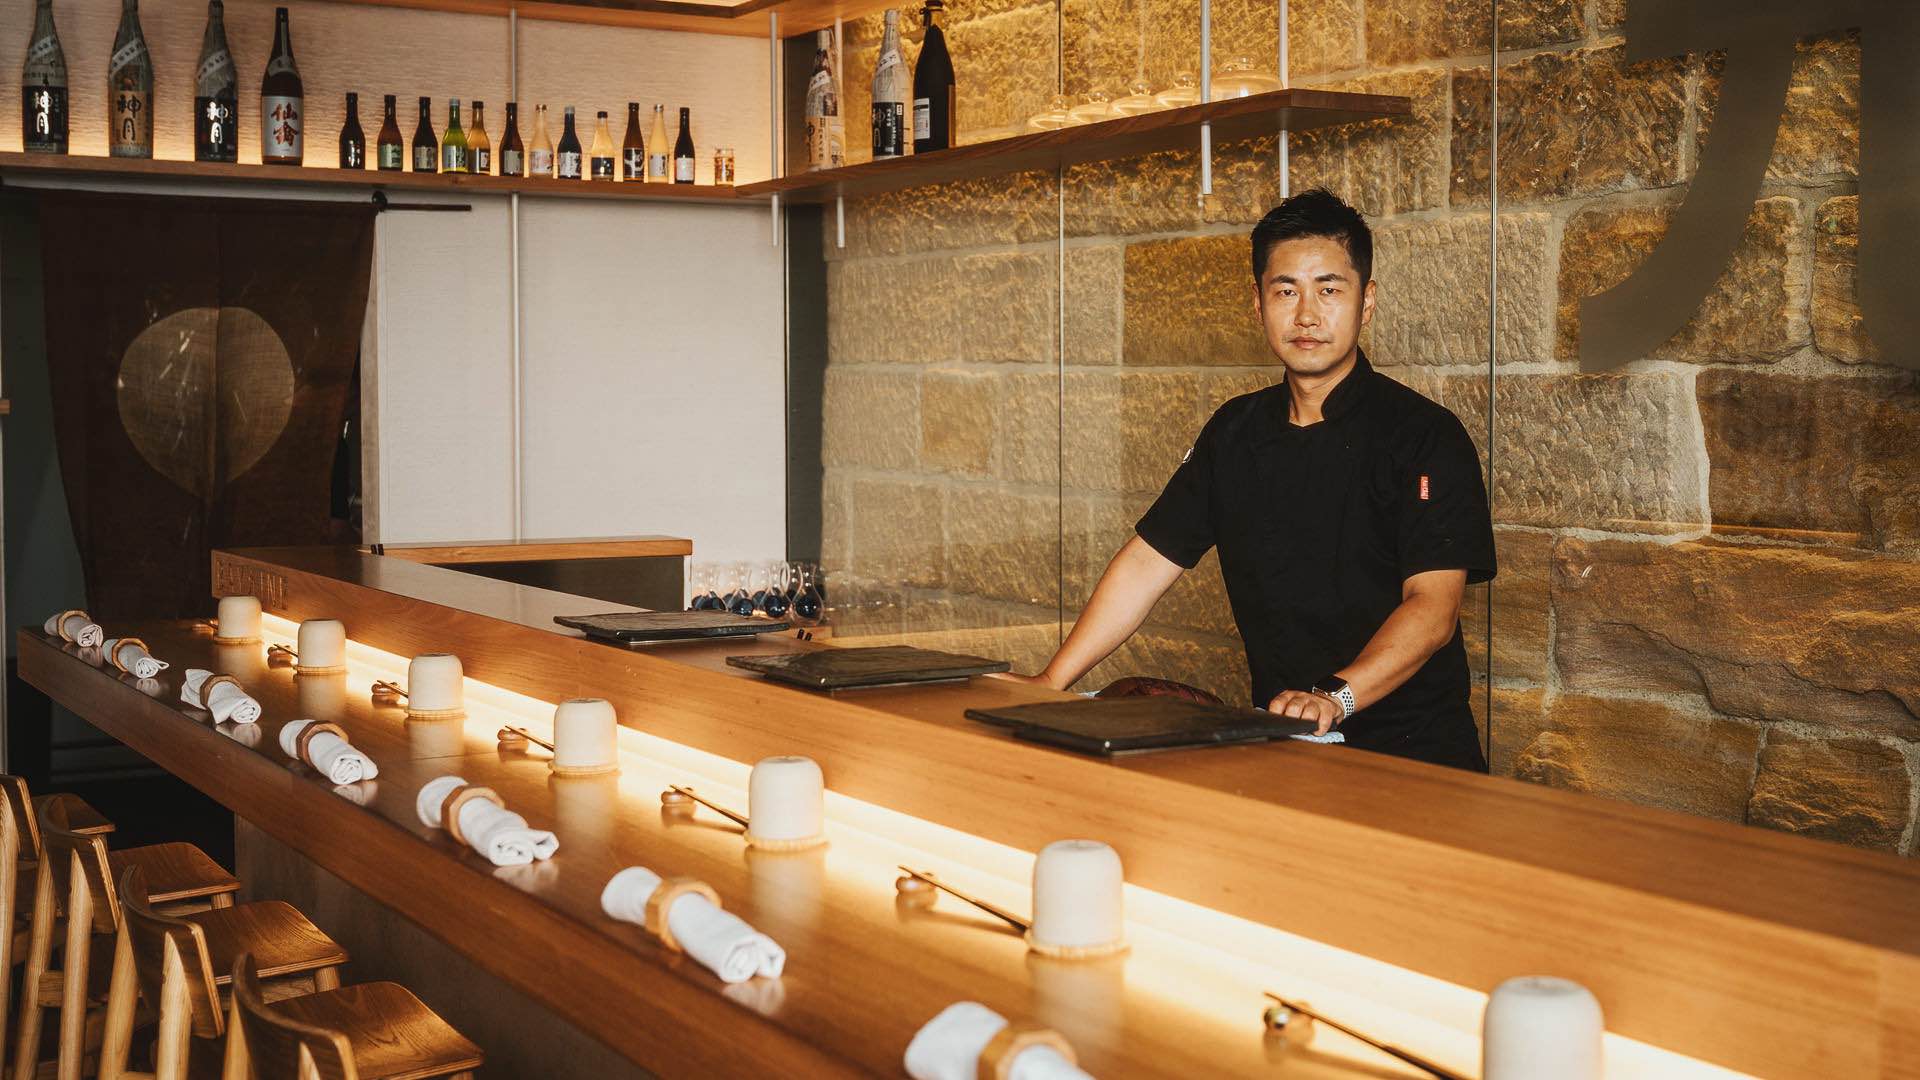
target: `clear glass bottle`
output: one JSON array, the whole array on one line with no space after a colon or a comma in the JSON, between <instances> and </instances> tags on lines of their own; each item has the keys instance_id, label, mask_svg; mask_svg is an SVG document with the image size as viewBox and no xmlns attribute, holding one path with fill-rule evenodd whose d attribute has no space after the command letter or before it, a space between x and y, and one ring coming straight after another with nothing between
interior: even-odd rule
<instances>
[{"instance_id":1,"label":"clear glass bottle","mask_svg":"<svg viewBox=\"0 0 1920 1080\"><path fill-rule=\"evenodd\" d=\"M42 153L66 153L69 145L69 127L68 112L69 92L66 62L54 22L51 0L38 0L34 27L23 68L23 144L26 151Z\"/></svg>"},{"instance_id":2,"label":"clear glass bottle","mask_svg":"<svg viewBox=\"0 0 1920 1080\"><path fill-rule=\"evenodd\" d=\"M907 103L911 81L900 43L897 11L889 10L884 15L884 29L872 82L872 157L878 159L903 156L912 145L906 135Z\"/></svg>"},{"instance_id":3,"label":"clear glass bottle","mask_svg":"<svg viewBox=\"0 0 1920 1080\"><path fill-rule=\"evenodd\" d=\"M608 114L604 111L598 111L595 131L588 155L588 172L592 180L614 181L616 172L616 157L607 122Z\"/></svg>"},{"instance_id":4,"label":"clear glass bottle","mask_svg":"<svg viewBox=\"0 0 1920 1080\"><path fill-rule=\"evenodd\" d=\"M648 140L647 181L663 183L670 181L671 157L671 145L668 140L663 105L655 104L651 132Z\"/></svg>"},{"instance_id":5,"label":"clear glass bottle","mask_svg":"<svg viewBox=\"0 0 1920 1080\"><path fill-rule=\"evenodd\" d=\"M261 89L261 154L263 163L299 166L303 161L303 138L305 121L303 87L295 62L291 45L288 8L276 8L276 27L274 45L263 77Z\"/></svg>"},{"instance_id":6,"label":"clear glass bottle","mask_svg":"<svg viewBox=\"0 0 1920 1080\"><path fill-rule=\"evenodd\" d=\"M536 105L534 132L528 155L528 176L550 178L554 177L554 152L547 128L547 105Z\"/></svg>"},{"instance_id":7,"label":"clear glass bottle","mask_svg":"<svg viewBox=\"0 0 1920 1080\"><path fill-rule=\"evenodd\" d=\"M449 100L448 123L440 142L440 172L452 174L466 174L471 172L471 164L468 154L468 144L461 124L459 99L453 97Z\"/></svg>"},{"instance_id":8,"label":"clear glass bottle","mask_svg":"<svg viewBox=\"0 0 1920 1080\"><path fill-rule=\"evenodd\" d=\"M152 109L155 93L154 66L140 26L136 0L123 0L122 14L108 68L109 153L113 157L148 158L153 157L153 130Z\"/></svg>"},{"instance_id":9,"label":"clear glass bottle","mask_svg":"<svg viewBox=\"0 0 1920 1080\"><path fill-rule=\"evenodd\" d=\"M468 154L472 172L477 175L490 175L493 164L493 153L490 139L485 129L484 118L484 103L476 100L472 104L470 123L466 132L467 136Z\"/></svg>"},{"instance_id":10,"label":"clear glass bottle","mask_svg":"<svg viewBox=\"0 0 1920 1080\"><path fill-rule=\"evenodd\" d=\"M831 29L822 29L816 33L816 55L814 68L810 77L804 107L809 171L837 168L845 164L844 122L840 110L840 92L833 65L834 37Z\"/></svg>"},{"instance_id":11,"label":"clear glass bottle","mask_svg":"<svg viewBox=\"0 0 1920 1080\"><path fill-rule=\"evenodd\" d=\"M222 0L209 0L207 23L196 72L194 130L194 156L196 161L237 162L237 71L230 52L224 27Z\"/></svg>"}]
</instances>

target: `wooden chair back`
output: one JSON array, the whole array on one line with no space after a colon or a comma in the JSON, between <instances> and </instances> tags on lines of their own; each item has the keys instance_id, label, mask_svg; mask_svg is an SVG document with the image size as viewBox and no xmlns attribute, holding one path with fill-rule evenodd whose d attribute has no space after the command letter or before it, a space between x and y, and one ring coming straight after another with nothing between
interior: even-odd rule
<instances>
[{"instance_id":1,"label":"wooden chair back","mask_svg":"<svg viewBox=\"0 0 1920 1080\"><path fill-rule=\"evenodd\" d=\"M9 807L0 807L0 1075L3 1075L8 1041L3 1032L11 1031L11 1011L12 967L20 958L15 955L14 944L16 923L22 914L17 908L19 865L21 854L21 834L17 817ZM0 781L16 779L11 777L0 777ZM10 785L0 785L10 791Z\"/></svg>"},{"instance_id":2,"label":"wooden chair back","mask_svg":"<svg viewBox=\"0 0 1920 1080\"><path fill-rule=\"evenodd\" d=\"M190 1015L189 1031L198 1038L217 1039L224 1033L215 975L202 927L192 922L156 913L148 903L143 869L133 865L123 874L118 892L135 982L141 995L156 1009L176 992L168 987L169 980L178 982Z\"/></svg>"},{"instance_id":3,"label":"wooden chair back","mask_svg":"<svg viewBox=\"0 0 1920 1080\"><path fill-rule=\"evenodd\" d=\"M349 1041L343 1033L292 1021L270 1010L262 997L251 955L243 953L236 959L232 975L232 1014L229 1041L239 1039L245 1048L243 1054L228 1050L225 1080L274 1080L282 1077L303 1080L359 1080Z\"/></svg>"},{"instance_id":4,"label":"wooden chair back","mask_svg":"<svg viewBox=\"0 0 1920 1080\"><path fill-rule=\"evenodd\" d=\"M47 800L38 807L44 866L50 871L55 902L71 921L77 915L89 919L95 933L112 934L119 928L120 906L108 866L105 838L99 835L84 835L70 830L65 806L59 800Z\"/></svg>"},{"instance_id":5,"label":"wooden chair back","mask_svg":"<svg viewBox=\"0 0 1920 1080\"><path fill-rule=\"evenodd\" d=\"M37 818L33 808L29 787L25 778L13 775L0 775L0 800L4 800L7 817L11 818L19 841L24 845L15 858L37 862L42 848Z\"/></svg>"}]
</instances>

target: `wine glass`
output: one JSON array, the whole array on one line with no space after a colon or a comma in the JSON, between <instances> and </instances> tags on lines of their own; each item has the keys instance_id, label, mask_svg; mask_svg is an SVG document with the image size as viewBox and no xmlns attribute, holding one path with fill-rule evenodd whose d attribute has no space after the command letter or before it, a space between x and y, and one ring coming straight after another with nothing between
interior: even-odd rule
<instances>
[{"instance_id":1,"label":"wine glass","mask_svg":"<svg viewBox=\"0 0 1920 1080\"><path fill-rule=\"evenodd\" d=\"M810 626L820 623L824 610L824 600L819 583L819 569L817 564L801 563L797 569L798 590L792 602L792 609L796 619Z\"/></svg>"},{"instance_id":2,"label":"wine glass","mask_svg":"<svg viewBox=\"0 0 1920 1080\"><path fill-rule=\"evenodd\" d=\"M735 616L746 617L753 615L756 609L752 588L754 572L749 562L735 563L735 580L739 583L729 602L729 609Z\"/></svg>"},{"instance_id":3,"label":"wine glass","mask_svg":"<svg viewBox=\"0 0 1920 1080\"><path fill-rule=\"evenodd\" d=\"M788 576L788 565L784 562L774 562L769 564L767 570L769 578L768 587L760 602L760 610L769 617L777 619L786 615L790 607Z\"/></svg>"}]
</instances>

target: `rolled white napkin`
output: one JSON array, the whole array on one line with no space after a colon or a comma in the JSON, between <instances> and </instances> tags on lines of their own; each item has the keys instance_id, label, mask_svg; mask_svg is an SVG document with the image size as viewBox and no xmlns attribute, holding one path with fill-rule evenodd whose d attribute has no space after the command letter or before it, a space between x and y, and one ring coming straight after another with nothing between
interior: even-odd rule
<instances>
[{"instance_id":1,"label":"rolled white napkin","mask_svg":"<svg viewBox=\"0 0 1920 1080\"><path fill-rule=\"evenodd\" d=\"M327 776L332 785L343 785L374 778L379 774L374 761L331 732L324 732L315 736L307 747L312 766ZM283 726L279 735L280 746L288 756L297 758L299 753L298 738L315 720L303 719Z\"/></svg>"},{"instance_id":2,"label":"rolled white napkin","mask_svg":"<svg viewBox=\"0 0 1920 1080\"><path fill-rule=\"evenodd\" d=\"M97 624L92 622L83 612L67 613L63 621L59 612L45 621L44 630L48 635L60 637L83 647L99 647L104 641L104 630Z\"/></svg>"},{"instance_id":3,"label":"rolled white napkin","mask_svg":"<svg viewBox=\"0 0 1920 1080\"><path fill-rule=\"evenodd\" d=\"M108 639L102 646L104 654L111 659L115 658L138 679L152 679L171 665L166 662L157 660L139 643L128 643L123 647L121 639ZM120 655L124 650L127 655Z\"/></svg>"},{"instance_id":4,"label":"rolled white napkin","mask_svg":"<svg viewBox=\"0 0 1920 1080\"><path fill-rule=\"evenodd\" d=\"M377 781L368 780L346 785L338 785L333 788L334 793L351 802L364 807L372 804L378 789Z\"/></svg>"},{"instance_id":5,"label":"rolled white napkin","mask_svg":"<svg viewBox=\"0 0 1920 1080\"><path fill-rule=\"evenodd\" d=\"M470 846L497 866L522 865L549 858L558 850L557 837L550 831L531 829L520 815L482 799L473 799L461 808L459 823L461 832ZM467 783L463 778L449 775L436 778L423 785L416 797L416 812L422 822L432 828L443 828L442 807L448 795Z\"/></svg>"},{"instance_id":6,"label":"rolled white napkin","mask_svg":"<svg viewBox=\"0 0 1920 1080\"><path fill-rule=\"evenodd\" d=\"M668 927L684 951L727 983L740 983L757 975L778 978L784 969L785 951L769 937L697 894L684 894L674 901L666 915ZM606 884L601 900L603 910L612 918L644 925L647 902L663 881L656 873L637 865L620 871Z\"/></svg>"},{"instance_id":7,"label":"rolled white napkin","mask_svg":"<svg viewBox=\"0 0 1920 1080\"><path fill-rule=\"evenodd\" d=\"M216 674L206 669L186 669L180 699L191 706L204 709L210 713L216 723L252 724L258 721L262 711L258 702L247 694L235 682L223 681L215 684L210 692L203 693L203 687Z\"/></svg>"},{"instance_id":8,"label":"rolled white napkin","mask_svg":"<svg viewBox=\"0 0 1920 1080\"><path fill-rule=\"evenodd\" d=\"M923 1026L911 1041L903 1057L906 1071L913 1080L975 1080L978 1074L978 1060L985 1047L1009 1022L1003 1017L977 1002L961 1001L948 1007ZM1050 1046L1031 1046L1013 1058L1009 1072L1012 1080L1093 1080L1090 1076Z\"/></svg>"}]
</instances>

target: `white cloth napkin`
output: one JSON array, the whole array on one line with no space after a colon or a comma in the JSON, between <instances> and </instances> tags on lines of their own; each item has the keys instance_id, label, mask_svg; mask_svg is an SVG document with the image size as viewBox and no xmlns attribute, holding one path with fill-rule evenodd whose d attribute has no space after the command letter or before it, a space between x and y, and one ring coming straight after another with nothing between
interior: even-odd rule
<instances>
[{"instance_id":1,"label":"white cloth napkin","mask_svg":"<svg viewBox=\"0 0 1920 1080\"><path fill-rule=\"evenodd\" d=\"M312 765L335 785L344 785L375 777L379 774L375 762L333 733L322 732L309 741L308 750ZM300 734L315 720L303 719L283 726L279 735L280 746L289 757L298 758Z\"/></svg>"},{"instance_id":2,"label":"white cloth napkin","mask_svg":"<svg viewBox=\"0 0 1920 1080\"><path fill-rule=\"evenodd\" d=\"M206 669L186 669L180 700L191 706L204 709L210 713L216 723L252 724L258 721L262 711L260 704L234 682L224 681L216 684L209 695L203 695L203 687L216 674Z\"/></svg>"},{"instance_id":3,"label":"white cloth napkin","mask_svg":"<svg viewBox=\"0 0 1920 1080\"><path fill-rule=\"evenodd\" d=\"M548 859L557 851L558 841L552 832L530 828L524 818L487 800L474 799L461 808L459 827L469 845L497 866L525 865L534 861ZM449 775L436 778L423 785L416 797L416 812L423 823L433 828L444 828L441 810L448 794L467 783L463 778Z\"/></svg>"},{"instance_id":4,"label":"white cloth napkin","mask_svg":"<svg viewBox=\"0 0 1920 1080\"><path fill-rule=\"evenodd\" d=\"M685 894L676 899L666 913L668 927L682 949L726 983L739 983L758 975L777 979L784 969L785 951L770 938L698 894ZM601 900L603 911L614 918L643 925L648 900L663 880L647 868L635 866L620 871L606 884Z\"/></svg>"},{"instance_id":5,"label":"white cloth napkin","mask_svg":"<svg viewBox=\"0 0 1920 1080\"><path fill-rule=\"evenodd\" d=\"M976 1080L979 1058L989 1041L1007 1025L1008 1020L979 1003L964 1001L949 1006L920 1029L908 1046L903 1059L906 1071L913 1080ZM1015 1056L1009 1070L1012 1080L1093 1080L1052 1047L1034 1046Z\"/></svg>"},{"instance_id":6,"label":"white cloth napkin","mask_svg":"<svg viewBox=\"0 0 1920 1080\"><path fill-rule=\"evenodd\" d=\"M105 639L103 629L97 624L92 622L82 613L69 614L63 624L58 613L46 620L44 629L47 634L68 640L84 648L99 647Z\"/></svg>"},{"instance_id":7,"label":"white cloth napkin","mask_svg":"<svg viewBox=\"0 0 1920 1080\"><path fill-rule=\"evenodd\" d=\"M117 657L122 648L120 639L109 639L102 645L104 654L111 659L116 658L138 679L152 679L171 664L156 659L143 647L137 644L128 646L134 658L130 661L124 657Z\"/></svg>"}]
</instances>

